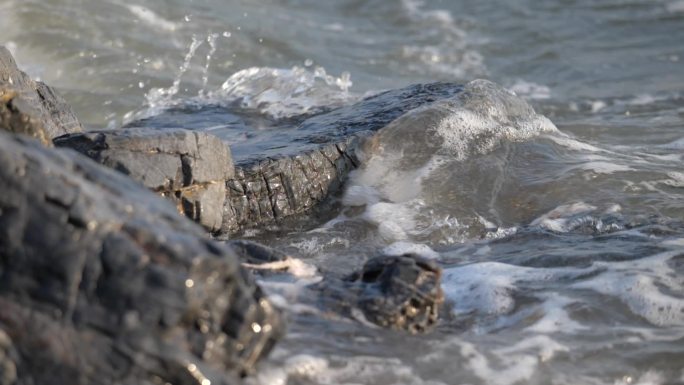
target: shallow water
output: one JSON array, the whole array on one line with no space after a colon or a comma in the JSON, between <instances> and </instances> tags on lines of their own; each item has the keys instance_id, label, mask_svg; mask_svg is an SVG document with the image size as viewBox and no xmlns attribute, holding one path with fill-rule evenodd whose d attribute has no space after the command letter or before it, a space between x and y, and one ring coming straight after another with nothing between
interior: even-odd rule
<instances>
[{"instance_id":1,"label":"shallow water","mask_svg":"<svg viewBox=\"0 0 684 385\"><path fill-rule=\"evenodd\" d=\"M192 124L219 133L231 119L221 111L229 108L235 121L267 129L302 115L351 103L367 94L418 82L445 80L466 83L477 78L488 78L512 90L536 109L537 116L511 94L483 91L483 98L428 106L393 122L382 138L383 151L369 158L364 168L355 172L341 198L341 215L306 232L253 235L335 275L352 270L373 254L413 251L438 260L444 268L444 291L452 303L436 332L420 337L376 329L297 305L300 282L290 284L271 278L264 283L275 299L289 308L289 333L252 384L519 384L660 384L684 382L684 158L684 2L677 0L558 0L541 3L527 0L477 2L455 1L378 0L325 2L297 0L243 1L3 0L0 4L1 43L7 45L30 74L58 87L88 127L113 127L169 109L220 111L214 116ZM425 138L408 144L399 139L417 125L426 127Z\"/></svg>"}]
</instances>

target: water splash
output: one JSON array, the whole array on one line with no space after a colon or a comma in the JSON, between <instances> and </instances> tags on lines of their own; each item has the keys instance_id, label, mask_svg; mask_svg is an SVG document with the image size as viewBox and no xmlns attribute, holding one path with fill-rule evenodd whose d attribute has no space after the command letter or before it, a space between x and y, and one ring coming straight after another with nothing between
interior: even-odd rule
<instances>
[{"instance_id":1,"label":"water splash","mask_svg":"<svg viewBox=\"0 0 684 385\"><path fill-rule=\"evenodd\" d=\"M198 93L199 97L205 96L206 90L208 84L209 78L209 70L213 55L214 55L217 49L217 45L216 42L220 35L214 33L207 36L206 40L210 47L210 48L206 56L206 60L202 75L202 87Z\"/></svg>"},{"instance_id":2,"label":"water splash","mask_svg":"<svg viewBox=\"0 0 684 385\"><path fill-rule=\"evenodd\" d=\"M153 112L166 107L170 105L174 98L179 92L182 78L189 68L191 61L195 55L197 50L204 42L202 39L198 39L197 36L193 36L192 41L187 52L182 65L179 67L179 71L175 78L171 87L167 88L154 88L149 91L146 96L150 114L153 115Z\"/></svg>"}]
</instances>

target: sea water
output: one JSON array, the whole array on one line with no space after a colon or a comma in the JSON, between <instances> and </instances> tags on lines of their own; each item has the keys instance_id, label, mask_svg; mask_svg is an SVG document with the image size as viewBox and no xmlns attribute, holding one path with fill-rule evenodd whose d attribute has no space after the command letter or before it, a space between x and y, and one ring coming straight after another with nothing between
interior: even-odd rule
<instances>
[{"instance_id":1,"label":"sea water","mask_svg":"<svg viewBox=\"0 0 684 385\"><path fill-rule=\"evenodd\" d=\"M218 0L0 0L1 44L6 45L29 74L59 88L88 128L114 127L173 108L220 106L243 109L258 122L272 122L348 104L379 91L419 82L444 80L465 83L470 96L432 104L406 114L382 131L380 151L368 155L364 167L353 172L339 199L341 208L332 222L311 224L306 231L246 234L296 256L298 277L283 281L264 278L262 284L289 319L288 333L249 384L671 384L684 382L684 8L681 0L425 1L412 0L324 1L302 0L226 1ZM444 269L443 288L449 303L438 327L429 335L410 336L324 313L301 302L305 284L352 271L372 255L413 252L438 261ZM218 117L201 128L220 133L227 125ZM417 127L425 131L410 141L402 140Z\"/></svg>"}]
</instances>

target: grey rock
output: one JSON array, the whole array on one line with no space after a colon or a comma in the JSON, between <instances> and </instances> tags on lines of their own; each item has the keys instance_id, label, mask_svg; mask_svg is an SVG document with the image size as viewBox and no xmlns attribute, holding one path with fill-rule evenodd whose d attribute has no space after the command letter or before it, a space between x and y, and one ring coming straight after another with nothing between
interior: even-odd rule
<instances>
[{"instance_id":1,"label":"grey rock","mask_svg":"<svg viewBox=\"0 0 684 385\"><path fill-rule=\"evenodd\" d=\"M223 208L226 197L226 180L232 179L235 174L229 147L219 139L207 133L180 129L159 130L131 128L72 134L59 137L54 140L55 146L72 148L106 166L114 169L140 182L146 187L173 201L179 212L194 220L212 232L221 230L223 222Z\"/></svg>"},{"instance_id":2,"label":"grey rock","mask_svg":"<svg viewBox=\"0 0 684 385\"><path fill-rule=\"evenodd\" d=\"M205 238L203 229L178 214L172 205L120 173L114 172L70 150L45 148L35 141L24 137L0 132L0 183L3 187L0 202L0 384L195 384L200 385L234 383L236 376L251 371L258 360L267 354L283 330L282 320L230 248Z\"/></svg>"},{"instance_id":3,"label":"grey rock","mask_svg":"<svg viewBox=\"0 0 684 385\"><path fill-rule=\"evenodd\" d=\"M309 288L318 292L318 302L325 311L331 311L345 316L359 318L354 312L360 310L363 320L385 328L407 331L414 334L430 331L438 323L440 306L445 302L441 286L441 269L435 262L413 254L406 254L398 256L380 256L369 259L360 270L340 279L329 276ZM286 262L291 257L271 248L251 241L239 240L228 243L247 266L267 265L279 267L286 265L274 263L280 261Z\"/></svg>"},{"instance_id":4,"label":"grey rock","mask_svg":"<svg viewBox=\"0 0 684 385\"><path fill-rule=\"evenodd\" d=\"M24 134L38 139L45 145L50 146L53 138L64 134L82 131L82 127L69 106L53 89L41 82L34 81L18 68L14 59L5 47L0 46L0 130Z\"/></svg>"}]
</instances>

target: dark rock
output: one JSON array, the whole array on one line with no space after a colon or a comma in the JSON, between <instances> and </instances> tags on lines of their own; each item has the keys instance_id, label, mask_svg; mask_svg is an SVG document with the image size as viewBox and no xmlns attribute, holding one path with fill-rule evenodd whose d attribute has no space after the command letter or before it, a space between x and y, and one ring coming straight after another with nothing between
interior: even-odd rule
<instances>
[{"instance_id":1,"label":"dark rock","mask_svg":"<svg viewBox=\"0 0 684 385\"><path fill-rule=\"evenodd\" d=\"M221 229L223 220L223 208L226 195L226 181L234 177L234 169L229 147L219 139L207 133L180 129L160 130L131 128L64 135L53 140L56 146L72 148L106 166L121 172L140 182L146 187L172 200L180 212L199 223L211 232L215 232Z\"/></svg>"},{"instance_id":2,"label":"dark rock","mask_svg":"<svg viewBox=\"0 0 684 385\"><path fill-rule=\"evenodd\" d=\"M319 293L320 302L326 311L332 311L346 316L359 318L354 312L360 310L365 320L380 326L398 330L405 330L411 333L419 333L431 330L438 322L440 308L444 300L441 285L441 268L433 261L411 254L405 254L398 256L381 256L369 259L361 270L341 279L329 277L310 287ZM273 262L286 262L290 257L269 247L248 241L230 241L229 244L246 265L256 268L261 265L281 266Z\"/></svg>"},{"instance_id":3,"label":"dark rock","mask_svg":"<svg viewBox=\"0 0 684 385\"><path fill-rule=\"evenodd\" d=\"M383 256L370 259L364 266L361 271L355 273L345 279L349 292L356 297L355 306L362 310L368 320L380 326L406 330L412 333L417 333L429 330L438 322L439 308L443 302L443 293L441 287L441 270L435 262L412 254L405 254L400 256ZM344 295L350 295L340 292Z\"/></svg>"},{"instance_id":4,"label":"dark rock","mask_svg":"<svg viewBox=\"0 0 684 385\"><path fill-rule=\"evenodd\" d=\"M44 148L35 141L0 132L0 184L3 188L0 200L0 383L33 384L208 384L234 384L235 376L251 370L259 358L267 354L282 332L281 318L228 247L205 238L201 228L178 215L173 206L121 174L108 170L70 150Z\"/></svg>"},{"instance_id":5,"label":"dark rock","mask_svg":"<svg viewBox=\"0 0 684 385\"><path fill-rule=\"evenodd\" d=\"M50 146L54 137L68 133L83 131L81 125L68 104L46 84L34 81L27 75L18 69L15 61L7 49L0 45L0 130L23 134L39 139L45 145Z\"/></svg>"}]
</instances>

